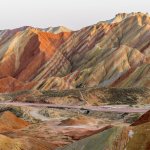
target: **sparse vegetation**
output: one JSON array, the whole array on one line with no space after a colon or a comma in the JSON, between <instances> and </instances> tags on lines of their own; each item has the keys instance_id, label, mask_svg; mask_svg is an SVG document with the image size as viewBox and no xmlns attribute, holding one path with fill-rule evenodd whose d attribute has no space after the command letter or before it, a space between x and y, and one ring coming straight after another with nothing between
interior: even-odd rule
<instances>
[{"instance_id":1,"label":"sparse vegetation","mask_svg":"<svg viewBox=\"0 0 150 150\"><path fill-rule=\"evenodd\" d=\"M10 100L11 99L13 101L20 101L33 103L36 102L47 103L51 103L49 102L55 103L54 100L58 101L57 100L57 99L61 100L61 98L64 102L64 104L66 100L67 104L69 101L76 100L77 105L81 103L83 100L83 104L90 103L88 104L99 106L97 105L104 104L111 104L109 105L118 104L127 104L131 106L139 103L140 104L149 103L148 99L150 96L150 90L146 88L129 88L125 89L121 88L117 89L118 88L105 88L93 87L91 88L86 88L66 90L57 91L55 90L43 91L39 91L37 92L41 94L36 94L36 92L27 90L28 91L21 91L10 93L2 94L0 95L0 99L3 101Z\"/></svg>"}]
</instances>

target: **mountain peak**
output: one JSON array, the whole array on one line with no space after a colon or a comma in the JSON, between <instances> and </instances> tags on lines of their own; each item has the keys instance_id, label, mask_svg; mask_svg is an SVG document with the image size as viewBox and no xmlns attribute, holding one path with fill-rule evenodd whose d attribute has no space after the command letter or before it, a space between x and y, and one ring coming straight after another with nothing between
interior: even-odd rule
<instances>
[{"instance_id":1,"label":"mountain peak","mask_svg":"<svg viewBox=\"0 0 150 150\"><path fill-rule=\"evenodd\" d=\"M136 16L140 16L144 17L142 16L150 17L148 13L137 12L133 12L131 13L120 13L116 14L116 16L112 19L106 21L106 22L111 23L118 23L129 17Z\"/></svg>"},{"instance_id":2,"label":"mountain peak","mask_svg":"<svg viewBox=\"0 0 150 150\"><path fill-rule=\"evenodd\" d=\"M59 26L55 27L49 27L41 30L48 32L50 32L56 34L63 32L71 32L71 29L68 28L63 26Z\"/></svg>"}]
</instances>

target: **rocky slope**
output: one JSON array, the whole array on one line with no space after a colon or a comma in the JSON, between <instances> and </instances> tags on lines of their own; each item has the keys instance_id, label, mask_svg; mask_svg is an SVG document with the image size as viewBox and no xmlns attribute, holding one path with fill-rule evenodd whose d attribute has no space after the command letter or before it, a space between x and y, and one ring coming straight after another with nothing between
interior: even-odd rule
<instances>
[{"instance_id":1,"label":"rocky slope","mask_svg":"<svg viewBox=\"0 0 150 150\"><path fill-rule=\"evenodd\" d=\"M18 28L18 32L14 31L9 31L3 34L0 41L1 60L0 63L0 82L2 83L0 89L1 87L1 92L6 92L22 89L31 89L36 82L28 82L40 67L48 61L53 55L57 49L63 42L67 40L71 33L64 33L54 34L40 31L36 29L29 27L21 29L20 31Z\"/></svg>"},{"instance_id":2,"label":"rocky slope","mask_svg":"<svg viewBox=\"0 0 150 150\"><path fill-rule=\"evenodd\" d=\"M102 87L122 87L149 86L149 57L148 50L149 52L150 20L150 16L140 13L134 13L136 14L131 14L120 22L114 23L106 23L108 22L99 23L93 26L87 27L76 32L70 37L72 37L59 48L60 50L70 62L71 66L67 69L72 69L64 78L62 74L58 78L49 77L55 75L51 74L45 82L39 85L39 88L46 89L49 87L58 89L59 86L61 89L68 88L65 83L69 83L73 87L82 87L93 86L98 85ZM46 69L40 72L36 79L40 79L39 75L42 77ZM60 74L60 70L65 66L57 65L59 69L56 74Z\"/></svg>"},{"instance_id":3,"label":"rocky slope","mask_svg":"<svg viewBox=\"0 0 150 150\"><path fill-rule=\"evenodd\" d=\"M59 150L101 150L124 150L122 149L131 150L138 150L136 149L145 150L149 150L150 146L150 136L149 134L150 124L149 120L146 120L143 124L143 119L142 121L141 118L135 122L134 126L117 126L106 130L98 134L96 134L87 138L83 139L68 146L67 147L58 149ZM148 116L149 116L149 112L147 113L142 116L142 119L145 115ZM138 125L135 124L139 123L138 124ZM143 140L144 138L144 142Z\"/></svg>"},{"instance_id":4,"label":"rocky slope","mask_svg":"<svg viewBox=\"0 0 150 150\"><path fill-rule=\"evenodd\" d=\"M112 20L100 22L94 25L86 27L80 30L73 32L62 27L46 29L46 30L29 27L24 27L12 30L0 31L0 82L4 84L0 84L0 92L6 92L28 89L39 89L43 90L56 89L62 90L63 89L70 89L78 87L89 87L93 86L108 87L149 87L150 83L149 80L149 69L150 35L150 16L147 14L139 13L123 14L125 13L116 15ZM12 84L7 85L8 81Z\"/></svg>"}]
</instances>

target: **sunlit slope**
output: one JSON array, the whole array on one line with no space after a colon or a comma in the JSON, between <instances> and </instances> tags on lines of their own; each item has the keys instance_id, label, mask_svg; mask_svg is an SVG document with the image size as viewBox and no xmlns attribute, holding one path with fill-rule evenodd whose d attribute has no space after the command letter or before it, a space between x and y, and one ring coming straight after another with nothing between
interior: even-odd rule
<instances>
[{"instance_id":1,"label":"sunlit slope","mask_svg":"<svg viewBox=\"0 0 150 150\"><path fill-rule=\"evenodd\" d=\"M53 89L70 89L80 87L91 87L95 86L106 87L149 87L150 83L149 78L150 46L150 18L149 14L137 13L126 14L118 14L112 20L100 22L91 26L89 26L77 31L72 31L68 30L64 27L57 27L52 29L62 30L55 33L50 32L47 30L29 27L25 27L12 30L0 31L0 81L8 78L12 78L18 82L21 86L21 82L26 84L28 89L48 90ZM7 90L0 90L1 92L18 90L15 83L15 87L10 89L4 87L7 83L3 82L3 86L1 89L5 88ZM20 89L26 89L26 87Z\"/></svg>"}]
</instances>

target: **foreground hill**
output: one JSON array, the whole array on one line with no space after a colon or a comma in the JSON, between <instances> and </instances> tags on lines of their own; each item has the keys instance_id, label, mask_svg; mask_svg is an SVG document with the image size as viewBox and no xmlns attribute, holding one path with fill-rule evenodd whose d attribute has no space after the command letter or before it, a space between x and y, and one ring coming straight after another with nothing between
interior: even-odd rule
<instances>
[{"instance_id":1,"label":"foreground hill","mask_svg":"<svg viewBox=\"0 0 150 150\"><path fill-rule=\"evenodd\" d=\"M150 146L150 137L148 131L150 127L150 123L149 122L135 127L115 127L107 130L103 132L90 137L86 138L66 147L67 148L61 148L57 150L60 150L101 150L124 150L122 149L131 150L138 150L136 149L145 150L149 150ZM144 139L144 143L143 141L142 139Z\"/></svg>"},{"instance_id":2,"label":"foreground hill","mask_svg":"<svg viewBox=\"0 0 150 150\"><path fill-rule=\"evenodd\" d=\"M30 106L26 107L22 105L23 106L17 106L2 104L0 107L0 149L3 150L55 150L59 149L70 150L81 150L79 149L88 150L103 150L110 149L121 150L126 148L127 150L140 148L140 149L144 149L149 148L149 124L150 112L143 114L143 112L119 112L121 111L113 112L109 112L106 109L105 112L94 110L87 113L86 110L72 109L68 109L43 107L38 107ZM146 137L144 141L142 140Z\"/></svg>"},{"instance_id":3,"label":"foreground hill","mask_svg":"<svg viewBox=\"0 0 150 150\"><path fill-rule=\"evenodd\" d=\"M132 13L130 14L119 14L114 18L112 20L100 22L94 25L86 27L78 31L62 30L65 28L56 28L58 32L50 33L54 30L48 29L44 31L41 29L36 29L31 27L27 27L11 30L1 31L0 35L0 92L10 92L18 90L34 89L46 90L55 89L59 90L66 89L70 89L80 87L90 87L94 86L107 87L150 87L149 72L150 68L149 64L150 52L150 17L148 14L138 13Z\"/></svg>"},{"instance_id":4,"label":"foreground hill","mask_svg":"<svg viewBox=\"0 0 150 150\"><path fill-rule=\"evenodd\" d=\"M148 118L150 117L150 113L148 112L145 114L139 119L135 122L134 126L117 126L106 130L98 134L96 134L87 138L83 139L68 146L67 147L58 149L59 150L102 150L138 150L136 149L145 150L149 150L150 148L150 136L149 131L150 127L150 123L148 119L143 122L143 118ZM144 142L143 140L144 138Z\"/></svg>"}]
</instances>

